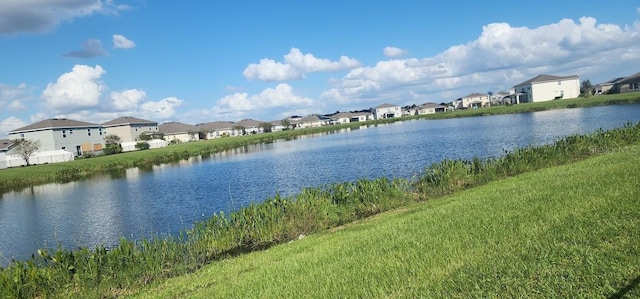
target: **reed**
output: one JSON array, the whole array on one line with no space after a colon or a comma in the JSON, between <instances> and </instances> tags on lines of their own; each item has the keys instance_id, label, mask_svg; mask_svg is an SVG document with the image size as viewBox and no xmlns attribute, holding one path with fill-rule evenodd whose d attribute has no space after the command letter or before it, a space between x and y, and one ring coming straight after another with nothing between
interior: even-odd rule
<instances>
[{"instance_id":1,"label":"reed","mask_svg":"<svg viewBox=\"0 0 640 299\"><path fill-rule=\"evenodd\" d=\"M0 269L0 297L20 298L81 296L112 297L123 295L134 286L145 285L155 280L191 272L213 261L272 246L373 215L418 201L423 201L518 174L552 166L565 164L609 151L640 151L635 144L640 143L640 124L629 123L622 127L606 131L600 130L590 134L569 136L550 145L517 149L499 158L486 160L474 159L470 161L446 160L426 167L424 173L411 180L382 178L330 184L322 187L304 189L296 195L287 197L277 195L259 204L252 204L226 215L222 212L213 216L176 236L159 236L146 240L136 241L121 239L120 244L111 248L101 246L91 249L70 250L63 248L38 250L28 261L12 261L7 267Z\"/></svg>"}]
</instances>

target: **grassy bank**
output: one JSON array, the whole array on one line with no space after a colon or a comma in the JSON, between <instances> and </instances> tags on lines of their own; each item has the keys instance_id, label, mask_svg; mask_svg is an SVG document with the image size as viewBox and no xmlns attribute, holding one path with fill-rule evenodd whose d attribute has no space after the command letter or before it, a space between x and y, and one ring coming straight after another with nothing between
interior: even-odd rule
<instances>
[{"instance_id":1,"label":"grassy bank","mask_svg":"<svg viewBox=\"0 0 640 299\"><path fill-rule=\"evenodd\" d=\"M192 272L215 261L294 240L301 236L323 231L386 211L484 184L529 171L577 161L598 154L616 152L629 155L640 150L640 123L621 128L584 135L570 136L551 145L519 149L498 159L463 161L445 161L428 166L422 176L410 181L381 179L332 184L321 188L306 189L294 196L285 198L277 196L262 203L251 205L229 215L216 215L174 238L164 238L134 243L123 239L119 246L109 249L102 247L72 251L63 250L42 250L29 261L17 261L0 271L0 297L71 297L84 296L107 297L126 294L155 281ZM547 193L540 183L530 183L523 179L521 188L533 194L539 189L542 195ZM616 177L620 184L625 184L629 177ZM511 225L519 225L514 217Z\"/></svg>"},{"instance_id":2,"label":"grassy bank","mask_svg":"<svg viewBox=\"0 0 640 299\"><path fill-rule=\"evenodd\" d=\"M554 109L640 102L640 93L630 93L618 95L605 95L583 99L571 99L506 106L501 106L464 110L427 115L388 119L383 120L286 131L247 136L224 138L169 146L165 148L83 159L62 163L39 165L28 167L20 167L0 170L0 192L17 190L34 185L55 182L65 182L82 179L93 175L116 172L122 172L126 169L136 167L148 167L159 164L179 161L195 156L207 156L220 152L249 145L297 138L298 136L323 133L346 129L357 128L363 125L373 125L418 118L423 119L437 119L528 112Z\"/></svg>"},{"instance_id":3,"label":"grassy bank","mask_svg":"<svg viewBox=\"0 0 640 299\"><path fill-rule=\"evenodd\" d=\"M618 152L563 166L528 173L448 196L439 200L416 204L334 230L310 236L292 243L211 264L197 272L154 284L140 291L137 298L365 298L388 297L415 298L515 298L526 297L549 298L597 298L621 296L640 297L640 212L640 152Z\"/></svg>"}]
</instances>

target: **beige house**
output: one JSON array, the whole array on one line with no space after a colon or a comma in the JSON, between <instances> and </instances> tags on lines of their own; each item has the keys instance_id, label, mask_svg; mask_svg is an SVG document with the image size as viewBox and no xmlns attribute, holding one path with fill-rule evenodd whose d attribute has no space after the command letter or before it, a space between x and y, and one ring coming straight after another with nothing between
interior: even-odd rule
<instances>
[{"instance_id":1,"label":"beige house","mask_svg":"<svg viewBox=\"0 0 640 299\"><path fill-rule=\"evenodd\" d=\"M164 135L164 139L170 142L180 143L196 141L200 140L198 130L196 126L182 123L178 122L168 122L170 123L165 123L158 126L158 131Z\"/></svg>"},{"instance_id":2,"label":"beige house","mask_svg":"<svg viewBox=\"0 0 640 299\"><path fill-rule=\"evenodd\" d=\"M388 118L401 117L402 115L402 111L400 106L385 103L378 106L373 109L373 114L375 119L384 119Z\"/></svg>"},{"instance_id":3,"label":"beige house","mask_svg":"<svg viewBox=\"0 0 640 299\"><path fill-rule=\"evenodd\" d=\"M158 133L158 126L157 122L131 117L121 117L104 123L102 123L107 133L116 135L120 137L122 142L131 142L140 141L139 136L143 134L151 134Z\"/></svg>"},{"instance_id":4,"label":"beige house","mask_svg":"<svg viewBox=\"0 0 640 299\"><path fill-rule=\"evenodd\" d=\"M252 119L245 119L234 123L238 127L242 127L244 131L244 133L249 134L265 133L264 132L264 128L260 125L264 122Z\"/></svg>"},{"instance_id":5,"label":"beige house","mask_svg":"<svg viewBox=\"0 0 640 299\"><path fill-rule=\"evenodd\" d=\"M341 124L355 122L361 122L371 120L373 120L373 114L369 112L339 112L330 116L332 124Z\"/></svg>"},{"instance_id":6,"label":"beige house","mask_svg":"<svg viewBox=\"0 0 640 299\"><path fill-rule=\"evenodd\" d=\"M62 118L48 119L23 127L8 132L10 139L20 139L39 140L40 146L38 152L55 151L62 150L70 152L75 156L79 156L84 154L103 151L104 143L103 137L106 133L101 125Z\"/></svg>"},{"instance_id":7,"label":"beige house","mask_svg":"<svg viewBox=\"0 0 640 299\"><path fill-rule=\"evenodd\" d=\"M472 93L468 95L460 98L452 102L455 109L461 109L478 108L490 106L490 102L489 95L480 93Z\"/></svg>"},{"instance_id":8,"label":"beige house","mask_svg":"<svg viewBox=\"0 0 640 299\"><path fill-rule=\"evenodd\" d=\"M579 76L575 75L567 76L539 75L535 77L514 86L512 94L516 96L516 103L531 102L537 102L548 101L558 99L577 98L580 94L580 87Z\"/></svg>"},{"instance_id":9,"label":"beige house","mask_svg":"<svg viewBox=\"0 0 640 299\"><path fill-rule=\"evenodd\" d=\"M323 116L319 115L310 115L305 117L304 117L297 121L297 127L301 128L305 128L318 127L325 126L331 124L332 120L328 117Z\"/></svg>"},{"instance_id":10,"label":"beige house","mask_svg":"<svg viewBox=\"0 0 640 299\"><path fill-rule=\"evenodd\" d=\"M242 134L241 130L232 122L228 121L216 121L212 122L203 123L195 125L198 132L202 133L206 139L210 139L224 137L234 136L238 136Z\"/></svg>"},{"instance_id":11,"label":"beige house","mask_svg":"<svg viewBox=\"0 0 640 299\"><path fill-rule=\"evenodd\" d=\"M446 108L447 107L434 103L425 103L417 107L417 114L420 115L431 114L441 112L445 112Z\"/></svg>"}]
</instances>

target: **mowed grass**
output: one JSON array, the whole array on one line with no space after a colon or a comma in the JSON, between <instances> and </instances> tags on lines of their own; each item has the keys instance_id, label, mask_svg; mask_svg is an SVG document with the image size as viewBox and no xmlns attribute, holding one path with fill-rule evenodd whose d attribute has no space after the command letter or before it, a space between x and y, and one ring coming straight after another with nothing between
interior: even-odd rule
<instances>
[{"instance_id":1,"label":"mowed grass","mask_svg":"<svg viewBox=\"0 0 640 299\"><path fill-rule=\"evenodd\" d=\"M640 208L640 154L636 145L629 151L602 155L580 162L519 175L428 202L415 204L336 229L256 252L215 262L194 273L155 283L138 291L136 298L262 298L345 297L358 298L381 297L463 297L485 297L598 298L612 296L640 297Z\"/></svg>"}]
</instances>

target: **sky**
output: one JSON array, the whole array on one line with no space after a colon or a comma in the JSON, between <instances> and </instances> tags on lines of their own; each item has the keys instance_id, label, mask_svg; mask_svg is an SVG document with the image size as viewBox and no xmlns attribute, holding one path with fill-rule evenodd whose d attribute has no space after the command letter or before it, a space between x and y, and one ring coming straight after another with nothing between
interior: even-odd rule
<instances>
[{"instance_id":1,"label":"sky","mask_svg":"<svg viewBox=\"0 0 640 299\"><path fill-rule=\"evenodd\" d=\"M175 121L192 124L214 121L238 121L244 119L271 121L294 115L322 114L371 108L386 103L401 105L448 102L474 92L507 91L514 85L540 74L559 75L578 75L594 84L640 72L640 3L633 0L586 1L445 1L434 5L431 1L408 0L382 1L361 0L323 1L284 0L272 1L50 0L0 0L0 139L9 131L48 118L66 118L99 124L123 116L132 116L162 123Z\"/></svg>"}]
</instances>

